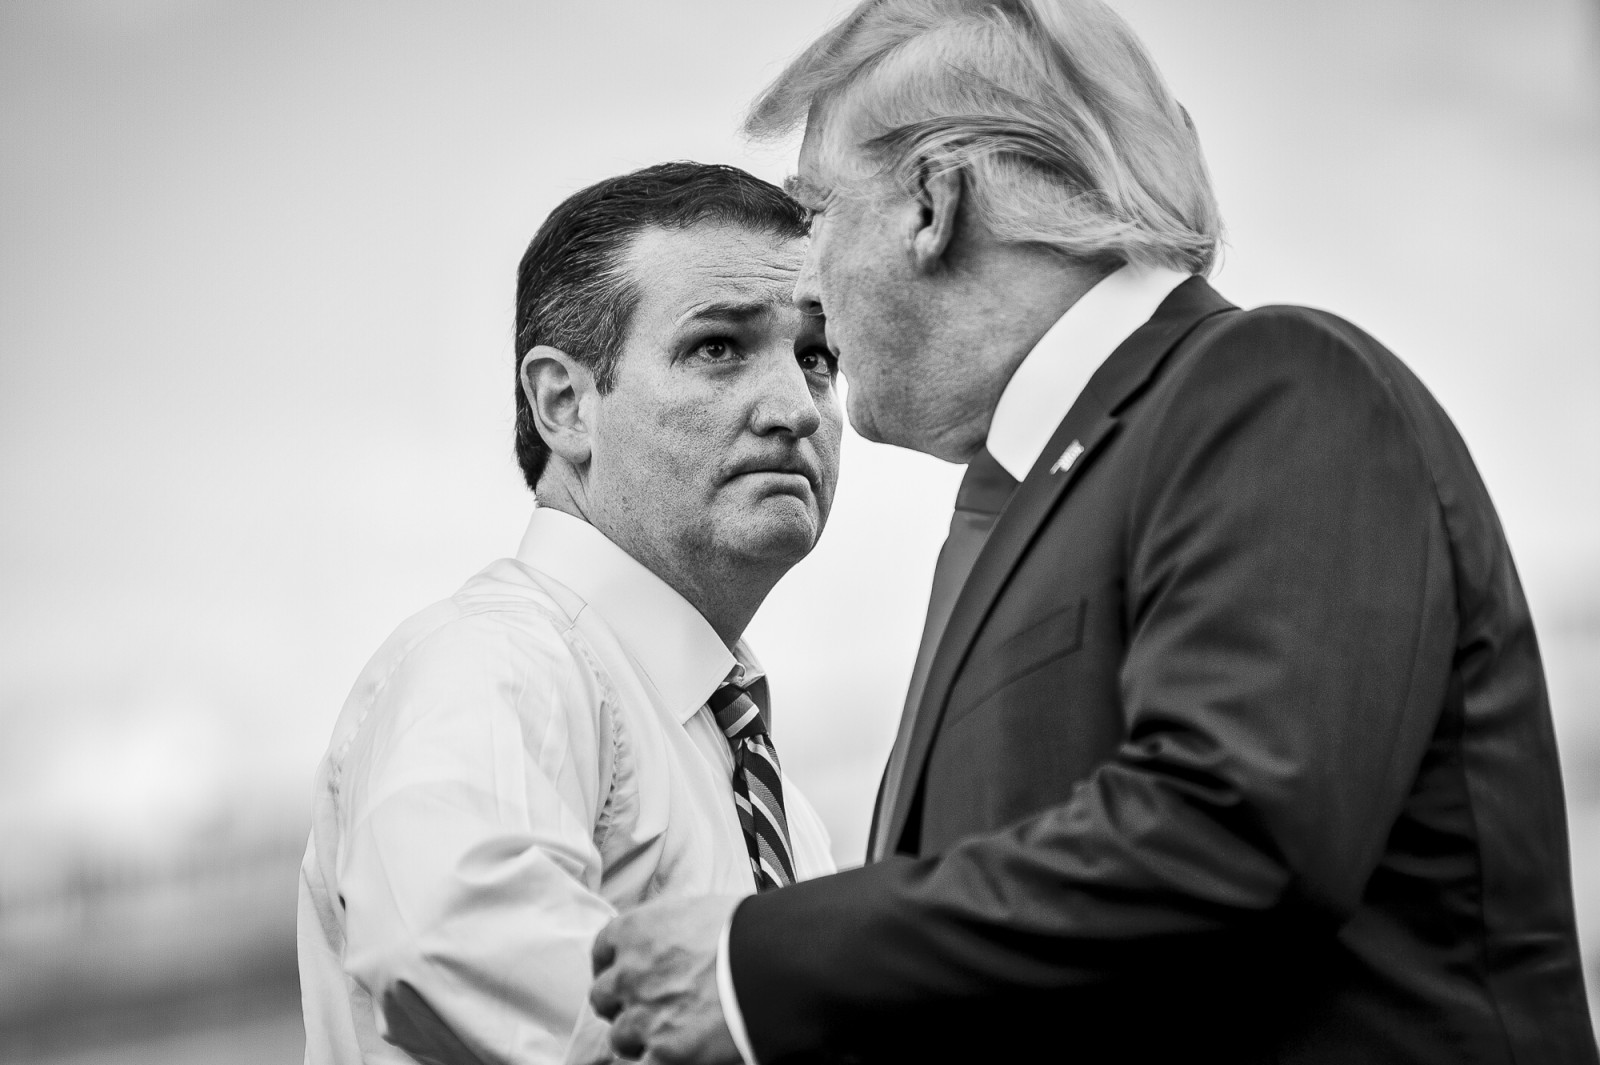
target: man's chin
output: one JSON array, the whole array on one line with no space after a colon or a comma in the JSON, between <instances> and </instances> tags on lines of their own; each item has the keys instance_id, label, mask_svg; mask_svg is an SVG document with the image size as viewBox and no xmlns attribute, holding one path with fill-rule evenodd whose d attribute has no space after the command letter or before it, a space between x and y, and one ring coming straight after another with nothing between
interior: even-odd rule
<instances>
[{"instance_id":1,"label":"man's chin","mask_svg":"<svg viewBox=\"0 0 1600 1065\"><path fill-rule=\"evenodd\" d=\"M846 394L846 412L850 425L858 435L869 442L878 443L886 442L877 426L870 409L858 395L859 389Z\"/></svg>"},{"instance_id":2,"label":"man's chin","mask_svg":"<svg viewBox=\"0 0 1600 1065\"><path fill-rule=\"evenodd\" d=\"M752 503L730 547L745 557L792 565L808 554L820 536L822 520L811 499L788 493L770 493Z\"/></svg>"},{"instance_id":3,"label":"man's chin","mask_svg":"<svg viewBox=\"0 0 1600 1065\"><path fill-rule=\"evenodd\" d=\"M851 426L858 435L869 442L894 446L925 453L930 453L925 446L902 431L903 426L897 425L893 419L882 421L875 417L872 408L863 401L853 396L847 400L846 411Z\"/></svg>"},{"instance_id":4,"label":"man's chin","mask_svg":"<svg viewBox=\"0 0 1600 1065\"><path fill-rule=\"evenodd\" d=\"M879 421L864 403L850 402L847 407L850 424L857 434L868 442L898 447L951 461L959 461L949 457L941 447L931 440L911 432L905 422Z\"/></svg>"}]
</instances>

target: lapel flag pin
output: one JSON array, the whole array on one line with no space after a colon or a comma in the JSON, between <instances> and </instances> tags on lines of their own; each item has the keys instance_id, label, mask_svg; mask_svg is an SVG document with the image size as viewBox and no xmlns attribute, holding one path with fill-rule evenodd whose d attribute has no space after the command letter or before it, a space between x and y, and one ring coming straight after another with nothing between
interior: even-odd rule
<instances>
[{"instance_id":1,"label":"lapel flag pin","mask_svg":"<svg viewBox=\"0 0 1600 1065\"><path fill-rule=\"evenodd\" d=\"M1069 468L1084 451L1084 446L1075 438L1063 452L1050 469L1052 475L1060 473Z\"/></svg>"}]
</instances>

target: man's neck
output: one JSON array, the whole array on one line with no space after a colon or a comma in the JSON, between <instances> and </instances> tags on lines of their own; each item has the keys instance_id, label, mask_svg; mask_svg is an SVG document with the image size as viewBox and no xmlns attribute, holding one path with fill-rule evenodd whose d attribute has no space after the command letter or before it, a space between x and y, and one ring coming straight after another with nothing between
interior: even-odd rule
<instances>
[{"instance_id":1,"label":"man's neck","mask_svg":"<svg viewBox=\"0 0 1600 1065\"><path fill-rule=\"evenodd\" d=\"M739 640L766 596L789 567L780 567L775 573L732 559L701 560L706 564L692 567L669 567L657 560L637 559L671 587L707 621L730 651Z\"/></svg>"},{"instance_id":2,"label":"man's neck","mask_svg":"<svg viewBox=\"0 0 1600 1065\"><path fill-rule=\"evenodd\" d=\"M538 506L557 510L590 524L674 590L702 616L731 651L771 589L787 571L788 565L761 567L726 558L704 560L708 564L689 573L688 568L671 566L663 559L645 557L637 544L629 543L591 518L582 502L582 492L572 490L577 476L563 476L555 458L540 481L537 500Z\"/></svg>"},{"instance_id":3,"label":"man's neck","mask_svg":"<svg viewBox=\"0 0 1600 1065\"><path fill-rule=\"evenodd\" d=\"M947 433L948 446L936 454L956 462L969 462L983 446L997 405L1011 376L1058 319L1110 272L1110 268L1071 263L1052 251L1010 245L992 247L946 295L941 343L970 354L975 365L983 368L971 391L971 418Z\"/></svg>"}]
</instances>

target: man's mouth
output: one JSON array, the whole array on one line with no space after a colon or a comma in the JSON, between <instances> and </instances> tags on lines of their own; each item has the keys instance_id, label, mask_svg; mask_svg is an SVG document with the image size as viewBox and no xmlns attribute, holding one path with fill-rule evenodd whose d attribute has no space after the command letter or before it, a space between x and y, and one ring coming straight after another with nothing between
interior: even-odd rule
<instances>
[{"instance_id":1,"label":"man's mouth","mask_svg":"<svg viewBox=\"0 0 1600 1065\"><path fill-rule=\"evenodd\" d=\"M816 470L809 464L801 460L794 460L756 461L743 464L735 470L734 476L762 474L772 474L796 476L804 479L814 491L817 480Z\"/></svg>"}]
</instances>

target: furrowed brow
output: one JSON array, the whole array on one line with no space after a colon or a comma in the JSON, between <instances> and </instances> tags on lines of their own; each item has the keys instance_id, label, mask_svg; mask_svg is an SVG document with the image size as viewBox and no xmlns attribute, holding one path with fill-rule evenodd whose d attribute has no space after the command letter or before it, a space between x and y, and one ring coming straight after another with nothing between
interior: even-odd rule
<instances>
[{"instance_id":1,"label":"furrowed brow","mask_svg":"<svg viewBox=\"0 0 1600 1065\"><path fill-rule=\"evenodd\" d=\"M691 307L677 320L680 326L697 321L710 320L727 322L742 323L756 319L770 312L775 305L772 301L718 301Z\"/></svg>"}]
</instances>

